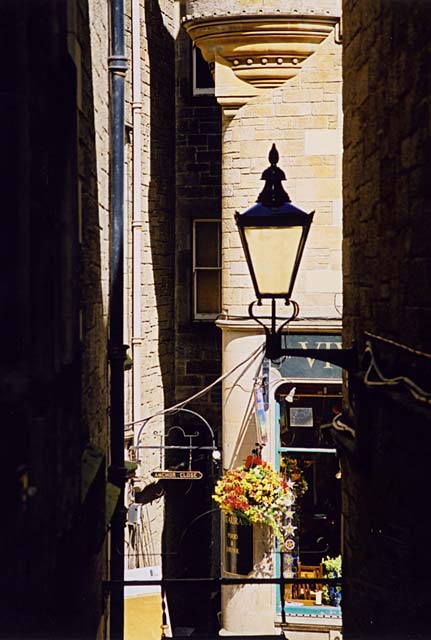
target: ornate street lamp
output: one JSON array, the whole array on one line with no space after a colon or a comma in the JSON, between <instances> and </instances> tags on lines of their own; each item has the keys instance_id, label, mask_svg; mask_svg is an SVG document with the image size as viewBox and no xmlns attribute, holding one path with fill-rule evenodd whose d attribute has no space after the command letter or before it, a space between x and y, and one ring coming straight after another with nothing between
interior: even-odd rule
<instances>
[{"instance_id":1,"label":"ornate street lamp","mask_svg":"<svg viewBox=\"0 0 431 640\"><path fill-rule=\"evenodd\" d=\"M308 214L293 205L281 182L286 179L284 173L277 165L280 157L274 143L269 154L270 166L263 172L261 180L265 180L265 185L258 197L257 203L242 214L236 213L235 217L258 302L264 299L283 299L289 303L308 234L313 218L314 212Z\"/></svg>"},{"instance_id":2,"label":"ornate street lamp","mask_svg":"<svg viewBox=\"0 0 431 640\"><path fill-rule=\"evenodd\" d=\"M266 336L266 357L274 361L282 356L311 357L335 364L345 369L353 369L356 362L356 350L352 348L320 351L316 349L291 349L282 347L282 332L287 323L295 319L299 312L299 306L291 297L314 213L307 213L292 205L289 197L281 183L285 179L285 173L277 166L279 155L274 143L269 154L270 165L262 174L265 185L257 200L256 204L243 213L236 213L235 218L257 299L249 305L249 316L264 328ZM276 299L283 299L286 305L292 307L291 315L277 328ZM257 317L254 313L254 305L261 305L263 299L271 299L271 317ZM262 321L270 318L270 326Z\"/></svg>"}]
</instances>

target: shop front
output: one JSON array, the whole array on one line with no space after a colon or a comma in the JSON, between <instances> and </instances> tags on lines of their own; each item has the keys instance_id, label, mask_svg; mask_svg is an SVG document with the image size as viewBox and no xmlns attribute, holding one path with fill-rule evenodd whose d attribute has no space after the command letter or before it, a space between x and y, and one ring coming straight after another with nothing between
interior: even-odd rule
<instances>
[{"instance_id":1,"label":"shop front","mask_svg":"<svg viewBox=\"0 0 431 640\"><path fill-rule=\"evenodd\" d=\"M264 462L280 472L292 491L292 496L284 511L281 539L266 524L250 524L234 515L224 513L222 535L222 575L226 577L272 579L281 577L294 580L281 588L276 582L224 586L222 596L222 635L257 634L276 634L284 630L297 640L313 637L330 639L341 638L341 586L319 583L319 579L341 577L341 470L330 432L333 420L341 411L341 369L329 363L311 358L285 357L272 363L264 359L245 366L237 380L224 388L224 420L223 465L225 469L241 468L251 451L257 452ZM242 360L257 345L262 344L262 337L232 323L224 322L223 327L225 361L231 365ZM304 349L341 349L341 340L337 331L309 333L303 329L283 337L289 347Z\"/></svg>"}]
</instances>

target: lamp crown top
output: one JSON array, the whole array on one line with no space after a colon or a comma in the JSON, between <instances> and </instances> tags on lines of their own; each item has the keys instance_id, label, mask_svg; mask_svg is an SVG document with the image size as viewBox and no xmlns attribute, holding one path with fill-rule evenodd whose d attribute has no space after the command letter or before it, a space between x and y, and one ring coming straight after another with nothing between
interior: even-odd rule
<instances>
[{"instance_id":1,"label":"lamp crown top","mask_svg":"<svg viewBox=\"0 0 431 640\"><path fill-rule=\"evenodd\" d=\"M257 201L269 208L276 208L287 202L291 202L290 197L281 185L281 181L286 179L284 171L277 166L279 158L279 154L275 144L273 143L268 156L270 166L262 172L261 179L267 181L262 191L259 195Z\"/></svg>"},{"instance_id":2,"label":"lamp crown top","mask_svg":"<svg viewBox=\"0 0 431 640\"><path fill-rule=\"evenodd\" d=\"M274 142L271 147L268 158L271 165L276 165L278 162L279 158L279 154L275 144Z\"/></svg>"}]
</instances>

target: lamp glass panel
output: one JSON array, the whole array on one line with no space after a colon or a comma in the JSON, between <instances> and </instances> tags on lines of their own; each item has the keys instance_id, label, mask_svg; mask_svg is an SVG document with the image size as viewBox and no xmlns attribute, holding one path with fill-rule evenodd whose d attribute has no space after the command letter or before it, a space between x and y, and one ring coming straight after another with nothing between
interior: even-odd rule
<instances>
[{"instance_id":1,"label":"lamp glass panel","mask_svg":"<svg viewBox=\"0 0 431 640\"><path fill-rule=\"evenodd\" d=\"M266 294L283 295L289 291L293 271L303 232L303 226L296 227L272 227L268 228L256 227L245 227L244 231L257 284L260 294Z\"/></svg>"}]
</instances>

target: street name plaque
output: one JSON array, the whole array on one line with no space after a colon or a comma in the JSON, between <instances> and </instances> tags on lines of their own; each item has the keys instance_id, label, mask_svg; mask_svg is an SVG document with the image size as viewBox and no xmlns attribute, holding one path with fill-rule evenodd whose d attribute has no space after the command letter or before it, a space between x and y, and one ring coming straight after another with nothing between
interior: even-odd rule
<instances>
[{"instance_id":1,"label":"street name plaque","mask_svg":"<svg viewBox=\"0 0 431 640\"><path fill-rule=\"evenodd\" d=\"M160 470L151 472L151 477L159 479L182 480L200 480L203 476L202 472L193 470L185 470L181 471L171 470Z\"/></svg>"}]
</instances>

